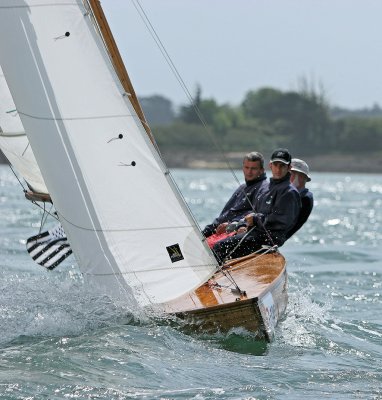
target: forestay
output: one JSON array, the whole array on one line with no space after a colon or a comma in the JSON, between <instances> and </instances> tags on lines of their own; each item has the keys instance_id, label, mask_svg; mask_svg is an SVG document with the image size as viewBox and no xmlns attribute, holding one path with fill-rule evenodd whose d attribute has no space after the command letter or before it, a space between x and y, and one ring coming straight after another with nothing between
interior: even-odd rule
<instances>
[{"instance_id":1,"label":"forestay","mask_svg":"<svg viewBox=\"0 0 382 400\"><path fill-rule=\"evenodd\" d=\"M166 168L149 139L129 100L129 96L123 92L91 15L81 1L67 0L2 0L0 8L0 60L6 79L59 217L84 276L102 284L115 294L132 291L139 304L161 303L175 298L193 289L209 278L216 268L216 261L202 240L199 230L176 191Z\"/></svg>"},{"instance_id":2,"label":"forestay","mask_svg":"<svg viewBox=\"0 0 382 400\"><path fill-rule=\"evenodd\" d=\"M33 153L14 105L13 100L3 74L0 66L0 148L6 156L9 161L28 183L35 192L44 193L48 193L40 171Z\"/></svg>"}]
</instances>

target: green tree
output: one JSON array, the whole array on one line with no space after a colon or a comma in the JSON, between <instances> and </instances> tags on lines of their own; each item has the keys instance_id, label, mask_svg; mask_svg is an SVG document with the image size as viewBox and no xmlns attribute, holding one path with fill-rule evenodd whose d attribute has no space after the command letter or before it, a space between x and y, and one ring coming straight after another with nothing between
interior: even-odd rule
<instances>
[{"instance_id":1,"label":"green tree","mask_svg":"<svg viewBox=\"0 0 382 400\"><path fill-rule=\"evenodd\" d=\"M199 108L200 110L201 100L201 89L200 85L197 85L195 94L193 98L192 97L192 102L188 105L184 105L180 107L178 118L179 121L182 122L190 124L200 124L201 122L198 113Z\"/></svg>"},{"instance_id":2,"label":"green tree","mask_svg":"<svg viewBox=\"0 0 382 400\"><path fill-rule=\"evenodd\" d=\"M274 89L270 88L263 88L257 91L249 91L246 95L241 105L244 113L245 117L250 118L259 118L269 120L280 118L281 112L279 105L284 94L279 90Z\"/></svg>"},{"instance_id":3,"label":"green tree","mask_svg":"<svg viewBox=\"0 0 382 400\"><path fill-rule=\"evenodd\" d=\"M381 151L382 149L382 119L370 118L370 119L350 117L339 121L338 120L336 125L337 149L346 153L353 153Z\"/></svg>"},{"instance_id":4,"label":"green tree","mask_svg":"<svg viewBox=\"0 0 382 400\"><path fill-rule=\"evenodd\" d=\"M298 152L308 154L323 149L330 138L331 128L331 122L329 117L328 108L322 98L314 93L306 92L300 93L291 91L285 92L269 88L265 88L254 92L248 92L242 104L244 114L248 117L256 118L272 126L274 133L278 136L283 136L287 139L286 142Z\"/></svg>"}]
</instances>

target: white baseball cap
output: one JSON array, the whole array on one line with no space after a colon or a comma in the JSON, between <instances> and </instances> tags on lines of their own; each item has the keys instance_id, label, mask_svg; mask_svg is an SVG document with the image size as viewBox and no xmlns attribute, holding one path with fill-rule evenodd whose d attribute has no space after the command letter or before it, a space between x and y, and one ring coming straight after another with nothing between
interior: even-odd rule
<instances>
[{"instance_id":1,"label":"white baseball cap","mask_svg":"<svg viewBox=\"0 0 382 400\"><path fill-rule=\"evenodd\" d=\"M302 173L305 175L306 175L308 183L310 180L311 182L311 178L309 174L309 167L307 163L301 159L293 158L291 162L291 170L294 171Z\"/></svg>"}]
</instances>

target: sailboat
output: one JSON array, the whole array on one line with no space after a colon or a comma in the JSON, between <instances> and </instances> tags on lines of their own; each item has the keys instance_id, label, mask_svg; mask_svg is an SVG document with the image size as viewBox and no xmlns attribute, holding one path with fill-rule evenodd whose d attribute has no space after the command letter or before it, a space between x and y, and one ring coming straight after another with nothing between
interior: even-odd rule
<instances>
[{"instance_id":1,"label":"sailboat","mask_svg":"<svg viewBox=\"0 0 382 400\"><path fill-rule=\"evenodd\" d=\"M225 332L237 327L248 329L261 338L271 340L277 323L284 313L287 305L287 276L284 257L275 249L229 261L222 266L218 264L163 160L143 113L102 9L98 0L2 0L0 4L0 64L21 124L14 132L25 132L22 147L30 149L41 173L41 186L37 186L23 170L19 171L28 183L30 199L34 201L52 201L84 279L111 296L126 299L137 307L180 318L185 325L208 332ZM13 158L9 156L10 163L25 159L26 151Z\"/></svg>"}]
</instances>

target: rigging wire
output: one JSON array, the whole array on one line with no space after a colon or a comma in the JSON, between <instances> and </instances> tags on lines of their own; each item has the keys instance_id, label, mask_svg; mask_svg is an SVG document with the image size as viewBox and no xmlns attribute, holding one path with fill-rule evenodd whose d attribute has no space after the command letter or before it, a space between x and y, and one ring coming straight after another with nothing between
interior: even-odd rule
<instances>
[{"instance_id":1,"label":"rigging wire","mask_svg":"<svg viewBox=\"0 0 382 400\"><path fill-rule=\"evenodd\" d=\"M241 294L246 294L246 292L241 290L235 281L231 274L231 271L227 269L222 268L220 271L230 282L231 280L231 284L235 286L237 291ZM254 254L258 254L258 258L262 257L268 253L274 252L277 251L277 245L273 245L266 248L264 247L254 252Z\"/></svg>"},{"instance_id":2,"label":"rigging wire","mask_svg":"<svg viewBox=\"0 0 382 400\"><path fill-rule=\"evenodd\" d=\"M224 151L215 137L208 126L204 117L200 109L194 100L194 99L182 77L171 58L163 43L160 38L146 13L141 5L139 0L131 0L142 20L166 61L174 75L184 92L191 106L193 107L196 114L213 143L218 150L221 154L225 163L236 181L240 186L240 182L231 165Z\"/></svg>"},{"instance_id":3,"label":"rigging wire","mask_svg":"<svg viewBox=\"0 0 382 400\"><path fill-rule=\"evenodd\" d=\"M179 83L205 130L215 146L223 157L223 159L232 175L240 186L240 182L227 158L225 153L208 126L202 113L195 101L181 75L175 65L147 15L142 6L139 0L132 0L132 2L143 22L147 28L154 41L157 45L175 77ZM235 286L239 293L243 292L239 287L229 272L225 271L223 269L224 261L219 269ZM246 192L245 195L253 211L255 211L252 203ZM239 246L247 235L246 234L232 252ZM268 231L267 234L269 236Z\"/></svg>"},{"instance_id":4,"label":"rigging wire","mask_svg":"<svg viewBox=\"0 0 382 400\"><path fill-rule=\"evenodd\" d=\"M202 113L198 106L195 102L190 92L168 53L143 9L139 1L140 0L132 0L134 5L149 31L154 40L157 44L168 64L170 68L180 84L196 114L216 147L221 153L228 168L233 176L240 185L240 183L223 150L208 126ZM45 205L42 207L34 201L31 202L41 208L44 212L41 221L40 233L43 225L46 221L48 215L52 215L51 210L47 210ZM24 193L27 191L13 169L11 165L9 166L23 189ZM241 291L232 277L231 280L238 290ZM29 144L24 151L23 155L28 148ZM222 272L226 275L227 271ZM56 215L54 218L58 219ZM229 272L228 275L231 276ZM51 208L52 210L53 204Z\"/></svg>"},{"instance_id":5,"label":"rigging wire","mask_svg":"<svg viewBox=\"0 0 382 400\"><path fill-rule=\"evenodd\" d=\"M236 182L240 185L240 181L230 163L224 151L209 127L200 109L196 103L185 82L164 45L151 22L147 14L143 8L139 0L131 0L134 6L154 41L157 45L164 58L184 92L191 106L193 107L196 114L214 145L221 154L225 163ZM252 210L255 212L253 204L247 194L245 193L246 198L250 205Z\"/></svg>"},{"instance_id":6,"label":"rigging wire","mask_svg":"<svg viewBox=\"0 0 382 400\"><path fill-rule=\"evenodd\" d=\"M222 155L224 161L235 180L240 186L240 182L225 153L208 126L204 117L200 109L194 100L194 99L187 86L160 38L146 13L143 8L139 0L131 0L134 6L154 41L158 47L173 74L183 90L190 104L193 108L196 114L214 145ZM253 211L255 211L252 203L246 192L245 195ZM241 291L231 275L232 283L236 286L237 290ZM247 236L246 234L232 252L242 243L242 240ZM222 265L219 270L223 272ZM266 231L267 235L270 236L268 231ZM272 238L271 241L273 243Z\"/></svg>"},{"instance_id":7,"label":"rigging wire","mask_svg":"<svg viewBox=\"0 0 382 400\"><path fill-rule=\"evenodd\" d=\"M231 255L237 250L244 240L255 227L255 225L253 225L245 234L240 240L237 244L229 253L225 258L223 261L224 262L229 259L230 259ZM262 228L266 234L269 240L272 245L272 247L275 247L275 244L269 232L264 225L264 223L259 218L257 222L259 222Z\"/></svg>"},{"instance_id":8,"label":"rigging wire","mask_svg":"<svg viewBox=\"0 0 382 400\"><path fill-rule=\"evenodd\" d=\"M23 190L23 191L25 194L27 190L25 188L18 176L14 170L11 163L9 161L8 164L11 170L18 181Z\"/></svg>"},{"instance_id":9,"label":"rigging wire","mask_svg":"<svg viewBox=\"0 0 382 400\"><path fill-rule=\"evenodd\" d=\"M183 88L191 104L195 104L188 89L168 54L164 46L155 32L155 35L151 33L150 26L152 27L152 31L156 32L140 4L139 3L139 8L135 3L134 6L163 55L176 77L178 77L178 81ZM171 181L171 183L176 190L175 193L183 200L183 204L191 217L192 224L198 232L202 232L198 222L195 218L188 203L186 201L176 181L169 170L158 146L154 138L149 135L152 143L162 163L165 170L165 174ZM92 8L88 0L84 0L84 4L87 10L86 15L91 15L94 24L103 43L104 47L118 79L123 87L123 85L115 66L114 61L111 55L106 41L100 26L95 16ZM199 117L203 122L205 129L208 130L207 126L199 109ZM137 114L137 117L143 125L147 125L147 121L140 119ZM204 242L205 239L201 234L201 238ZM126 91L125 94L129 95ZM215 147L218 147L217 143Z\"/></svg>"},{"instance_id":10,"label":"rigging wire","mask_svg":"<svg viewBox=\"0 0 382 400\"><path fill-rule=\"evenodd\" d=\"M155 29L142 6L138 0L132 0L133 5L163 56L188 99L205 130L216 147L223 156L224 160L236 182L240 185L240 183L223 150L209 128L201 111L195 102L187 86L158 35ZM190 208L178 186L176 181L167 167L166 168L166 173L177 190L178 195L182 198L184 204L192 217L193 222L200 232L201 230L199 224L194 217ZM86 0L87 8L87 13L89 13L93 16L93 20L97 23L95 25L106 49L108 48L105 40L96 19L93 14L91 7L88 0ZM153 143L158 155L163 162L163 165L166 166L164 160L155 140L151 143ZM245 192L247 200L254 212L253 204ZM109 57L112 64L113 64L109 51L106 51ZM147 121L141 121L144 125Z\"/></svg>"},{"instance_id":11,"label":"rigging wire","mask_svg":"<svg viewBox=\"0 0 382 400\"><path fill-rule=\"evenodd\" d=\"M49 215L56 219L57 220L59 220L57 216L52 213L53 203L51 206L50 210L48 211L45 206L45 202L43 207L40 205L35 201L31 201L31 203L35 205L43 211L40 224L39 233L41 233L41 231L47 220L48 216ZM8 165L19 183L25 195L26 192L27 194L27 190L16 173L11 163L8 162Z\"/></svg>"}]
</instances>

